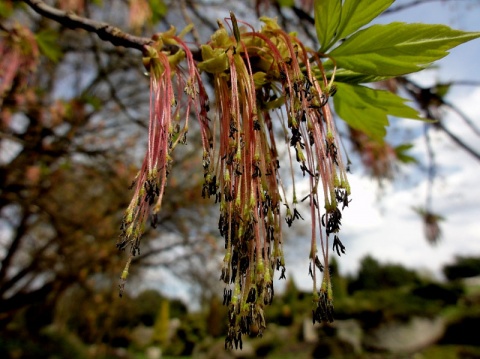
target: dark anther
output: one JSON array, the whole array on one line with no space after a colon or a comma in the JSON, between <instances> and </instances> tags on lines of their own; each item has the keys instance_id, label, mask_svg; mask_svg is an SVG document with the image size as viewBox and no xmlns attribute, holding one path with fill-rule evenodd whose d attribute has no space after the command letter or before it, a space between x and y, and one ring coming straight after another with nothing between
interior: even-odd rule
<instances>
[{"instance_id":1,"label":"dark anther","mask_svg":"<svg viewBox=\"0 0 480 359\"><path fill-rule=\"evenodd\" d=\"M236 164L235 169L235 175L239 176L243 174L243 172L241 168L241 165L240 164Z\"/></svg>"},{"instance_id":2,"label":"dark anther","mask_svg":"<svg viewBox=\"0 0 480 359\"><path fill-rule=\"evenodd\" d=\"M325 106L328 102L328 98L329 97L325 96L326 95L322 93L321 95L321 99L322 101L320 105L320 107L321 107Z\"/></svg>"},{"instance_id":3,"label":"dark anther","mask_svg":"<svg viewBox=\"0 0 480 359\"><path fill-rule=\"evenodd\" d=\"M256 300L256 292L255 288L250 288L249 294L248 294L247 298L246 303L254 303Z\"/></svg>"},{"instance_id":4,"label":"dark anther","mask_svg":"<svg viewBox=\"0 0 480 359\"><path fill-rule=\"evenodd\" d=\"M240 258L240 270L241 274L245 274L249 266L249 257L246 255Z\"/></svg>"},{"instance_id":5,"label":"dark anther","mask_svg":"<svg viewBox=\"0 0 480 359\"><path fill-rule=\"evenodd\" d=\"M253 171L252 178L260 177L261 176L261 172L260 168L257 163L253 163Z\"/></svg>"},{"instance_id":6,"label":"dark anther","mask_svg":"<svg viewBox=\"0 0 480 359\"><path fill-rule=\"evenodd\" d=\"M227 302L227 290L228 289L224 288L223 303L221 304L225 306ZM222 271L223 273L223 270Z\"/></svg>"},{"instance_id":7,"label":"dark anther","mask_svg":"<svg viewBox=\"0 0 480 359\"><path fill-rule=\"evenodd\" d=\"M235 138L234 135L234 134L239 131L238 130L233 123L230 123L229 136L229 137L233 139Z\"/></svg>"},{"instance_id":8,"label":"dark anther","mask_svg":"<svg viewBox=\"0 0 480 359\"><path fill-rule=\"evenodd\" d=\"M311 87L313 86L313 83L306 77L304 78L305 82L305 88L306 92L309 92Z\"/></svg>"},{"instance_id":9,"label":"dark anther","mask_svg":"<svg viewBox=\"0 0 480 359\"><path fill-rule=\"evenodd\" d=\"M254 120L253 123L253 129L258 131L262 129L261 128L260 124L258 120Z\"/></svg>"},{"instance_id":10,"label":"dark anther","mask_svg":"<svg viewBox=\"0 0 480 359\"><path fill-rule=\"evenodd\" d=\"M315 175L303 164L301 164L300 167L301 171L302 169L303 175L304 176L305 176L305 172L307 172L311 177L315 177Z\"/></svg>"},{"instance_id":11,"label":"dark anther","mask_svg":"<svg viewBox=\"0 0 480 359\"><path fill-rule=\"evenodd\" d=\"M158 215L156 214L152 214L151 217L151 224L152 228L156 228L158 223Z\"/></svg>"},{"instance_id":12,"label":"dark anther","mask_svg":"<svg viewBox=\"0 0 480 359\"><path fill-rule=\"evenodd\" d=\"M291 226L293 222L293 217L291 215L287 215L285 218L285 220L288 226L291 227Z\"/></svg>"},{"instance_id":13,"label":"dark anther","mask_svg":"<svg viewBox=\"0 0 480 359\"><path fill-rule=\"evenodd\" d=\"M307 195L300 201L303 202L307 199L310 198L310 206L312 203L312 197L313 199L313 206L314 204L315 208L318 208L318 205L315 197L310 194ZM323 223L323 215L322 218L322 224L325 226Z\"/></svg>"},{"instance_id":14,"label":"dark anther","mask_svg":"<svg viewBox=\"0 0 480 359\"><path fill-rule=\"evenodd\" d=\"M342 209L343 211L345 207L348 207L348 204L352 201L348 199L348 193L349 192L345 191L344 196L342 201L343 203Z\"/></svg>"},{"instance_id":15,"label":"dark anther","mask_svg":"<svg viewBox=\"0 0 480 359\"><path fill-rule=\"evenodd\" d=\"M234 198L234 197L230 189L225 186L224 189L224 197L226 202L231 202Z\"/></svg>"},{"instance_id":16,"label":"dark anther","mask_svg":"<svg viewBox=\"0 0 480 359\"><path fill-rule=\"evenodd\" d=\"M299 91L299 89L298 84L299 83L295 82L293 84L293 89L296 95Z\"/></svg>"},{"instance_id":17,"label":"dark anther","mask_svg":"<svg viewBox=\"0 0 480 359\"><path fill-rule=\"evenodd\" d=\"M271 283L267 283L266 288L266 292L264 298L264 303L265 305L269 305L272 303L274 295L274 292L273 283L269 282Z\"/></svg>"},{"instance_id":18,"label":"dark anther","mask_svg":"<svg viewBox=\"0 0 480 359\"><path fill-rule=\"evenodd\" d=\"M339 202L343 202L344 194L342 190L343 189L335 189L335 196L337 201Z\"/></svg>"},{"instance_id":19,"label":"dark anther","mask_svg":"<svg viewBox=\"0 0 480 359\"><path fill-rule=\"evenodd\" d=\"M333 246L333 250L337 250L336 251L339 256L341 256L340 252L344 254L345 254L345 247L342 243L337 235L335 235L334 238Z\"/></svg>"},{"instance_id":20,"label":"dark anther","mask_svg":"<svg viewBox=\"0 0 480 359\"><path fill-rule=\"evenodd\" d=\"M268 225L267 232L267 236L266 238L267 242L270 242L274 240L274 227L270 225L269 227Z\"/></svg>"},{"instance_id":21,"label":"dark anther","mask_svg":"<svg viewBox=\"0 0 480 359\"><path fill-rule=\"evenodd\" d=\"M302 111L301 120L301 122L306 122L307 120L306 112L304 111Z\"/></svg>"},{"instance_id":22,"label":"dark anther","mask_svg":"<svg viewBox=\"0 0 480 359\"><path fill-rule=\"evenodd\" d=\"M316 322L322 323L323 322L330 323L334 321L333 314L334 310L332 300L328 299L326 293L320 290L319 295L319 300L316 309L312 311L313 320L314 324Z\"/></svg>"},{"instance_id":23,"label":"dark anther","mask_svg":"<svg viewBox=\"0 0 480 359\"><path fill-rule=\"evenodd\" d=\"M205 152L202 160L202 165L205 171L206 170L209 168L210 164L210 159L209 157Z\"/></svg>"},{"instance_id":24,"label":"dark anther","mask_svg":"<svg viewBox=\"0 0 480 359\"><path fill-rule=\"evenodd\" d=\"M328 220L326 226L325 223L325 213L322 217L322 225L326 227L326 232L327 236L332 233L336 233L340 230L341 220L342 216L340 210L336 207L329 215Z\"/></svg>"},{"instance_id":25,"label":"dark anther","mask_svg":"<svg viewBox=\"0 0 480 359\"><path fill-rule=\"evenodd\" d=\"M216 176L214 175L210 183L209 184L209 195L213 195L216 194L217 191Z\"/></svg>"},{"instance_id":26,"label":"dark anther","mask_svg":"<svg viewBox=\"0 0 480 359\"><path fill-rule=\"evenodd\" d=\"M249 314L249 316L242 316L240 319L240 332L246 334L249 332L249 327L251 319Z\"/></svg>"},{"instance_id":27,"label":"dark anther","mask_svg":"<svg viewBox=\"0 0 480 359\"><path fill-rule=\"evenodd\" d=\"M348 204L352 201L348 199L348 194L347 190L343 189L335 189L335 193L336 199L338 202L343 204L342 209L343 211L345 207L348 207Z\"/></svg>"},{"instance_id":28,"label":"dark anther","mask_svg":"<svg viewBox=\"0 0 480 359\"><path fill-rule=\"evenodd\" d=\"M222 267L222 272L220 278L220 280L224 282L225 284L229 284L230 280L230 269L228 267L224 267L223 269Z\"/></svg>"},{"instance_id":29,"label":"dark anther","mask_svg":"<svg viewBox=\"0 0 480 359\"><path fill-rule=\"evenodd\" d=\"M333 142L328 142L328 140L326 140L326 152L327 154L332 160L336 165L339 165L338 160L338 152L336 146Z\"/></svg>"},{"instance_id":30,"label":"dark anther","mask_svg":"<svg viewBox=\"0 0 480 359\"><path fill-rule=\"evenodd\" d=\"M284 266L282 266L281 270L281 274L279 279L281 280L282 279L286 279L286 278L285 274L286 270Z\"/></svg>"},{"instance_id":31,"label":"dark anther","mask_svg":"<svg viewBox=\"0 0 480 359\"><path fill-rule=\"evenodd\" d=\"M308 273L313 279L313 273L311 263L309 265L309 273Z\"/></svg>"},{"instance_id":32,"label":"dark anther","mask_svg":"<svg viewBox=\"0 0 480 359\"><path fill-rule=\"evenodd\" d=\"M296 219L300 219L304 220L303 218L297 210L295 207L294 212L293 218Z\"/></svg>"},{"instance_id":33,"label":"dark anther","mask_svg":"<svg viewBox=\"0 0 480 359\"><path fill-rule=\"evenodd\" d=\"M182 135L182 139L180 141L181 144L186 145L187 143L187 132L186 132Z\"/></svg>"},{"instance_id":34,"label":"dark anther","mask_svg":"<svg viewBox=\"0 0 480 359\"><path fill-rule=\"evenodd\" d=\"M349 159L347 165L346 170L348 173L352 173L351 170L351 163Z\"/></svg>"},{"instance_id":35,"label":"dark anther","mask_svg":"<svg viewBox=\"0 0 480 359\"><path fill-rule=\"evenodd\" d=\"M133 180L129 187L128 188L129 190L133 189L134 185L135 187L136 181L137 180Z\"/></svg>"},{"instance_id":36,"label":"dark anther","mask_svg":"<svg viewBox=\"0 0 480 359\"><path fill-rule=\"evenodd\" d=\"M315 266L322 272L324 271L324 267L321 263L318 257L319 256L315 256Z\"/></svg>"},{"instance_id":37,"label":"dark anther","mask_svg":"<svg viewBox=\"0 0 480 359\"><path fill-rule=\"evenodd\" d=\"M132 256L140 255L140 248L138 244L134 244L133 246L132 244L131 250Z\"/></svg>"},{"instance_id":38,"label":"dark anther","mask_svg":"<svg viewBox=\"0 0 480 359\"><path fill-rule=\"evenodd\" d=\"M293 127L291 130L292 132L292 136L290 140L290 144L292 147L296 147L296 143L300 143L300 147L304 150L305 146L301 141L302 137L300 131L296 128Z\"/></svg>"},{"instance_id":39,"label":"dark anther","mask_svg":"<svg viewBox=\"0 0 480 359\"><path fill-rule=\"evenodd\" d=\"M332 97L336 94L337 90L337 87L334 85L332 85L329 90L329 96L333 96Z\"/></svg>"},{"instance_id":40,"label":"dark anther","mask_svg":"<svg viewBox=\"0 0 480 359\"><path fill-rule=\"evenodd\" d=\"M231 165L233 162L235 154L235 151L228 152L230 153L224 155L221 159L225 161L227 165Z\"/></svg>"},{"instance_id":41,"label":"dark anther","mask_svg":"<svg viewBox=\"0 0 480 359\"><path fill-rule=\"evenodd\" d=\"M147 180L144 184L145 194L145 202L148 202L150 206L154 203L156 196L158 196L160 190L156 182L155 182L151 180Z\"/></svg>"},{"instance_id":42,"label":"dark anther","mask_svg":"<svg viewBox=\"0 0 480 359\"><path fill-rule=\"evenodd\" d=\"M308 136L309 134L309 140L310 146L312 146L316 143L315 142L313 131L309 131Z\"/></svg>"},{"instance_id":43,"label":"dark anther","mask_svg":"<svg viewBox=\"0 0 480 359\"><path fill-rule=\"evenodd\" d=\"M121 241L116 244L117 249L120 250L125 250L126 246L127 248L128 241L124 239L124 240Z\"/></svg>"}]
</instances>

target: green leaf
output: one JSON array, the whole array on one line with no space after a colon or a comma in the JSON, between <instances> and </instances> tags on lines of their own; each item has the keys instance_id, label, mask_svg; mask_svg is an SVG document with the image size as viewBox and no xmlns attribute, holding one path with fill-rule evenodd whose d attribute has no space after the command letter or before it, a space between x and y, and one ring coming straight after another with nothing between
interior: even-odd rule
<instances>
[{"instance_id":1,"label":"green leaf","mask_svg":"<svg viewBox=\"0 0 480 359\"><path fill-rule=\"evenodd\" d=\"M386 133L385 127L389 124L388 119L388 115L404 118L423 120L415 109L410 107L405 104L406 100L393 93L383 90L377 90L362 86L336 82L337 92L334 98L334 105L336 113L350 126L363 132L373 139L381 142Z\"/></svg>"},{"instance_id":2,"label":"green leaf","mask_svg":"<svg viewBox=\"0 0 480 359\"><path fill-rule=\"evenodd\" d=\"M314 5L314 12L315 26L318 40L320 44L320 52L324 52L329 48L331 43L335 36L337 28L340 22L342 7L342 0L315 0Z\"/></svg>"},{"instance_id":3,"label":"green leaf","mask_svg":"<svg viewBox=\"0 0 480 359\"><path fill-rule=\"evenodd\" d=\"M336 39L342 39L353 33L374 19L389 7L395 0L345 0L342 9L340 25L338 26Z\"/></svg>"},{"instance_id":4,"label":"green leaf","mask_svg":"<svg viewBox=\"0 0 480 359\"><path fill-rule=\"evenodd\" d=\"M51 29L48 29L39 31L35 36L37 43L42 54L43 54L55 63L59 61L63 54L62 50L58 43L58 32Z\"/></svg>"},{"instance_id":5,"label":"green leaf","mask_svg":"<svg viewBox=\"0 0 480 359\"><path fill-rule=\"evenodd\" d=\"M406 143L408 144L402 144L394 148L395 153L397 158L400 162L405 164L414 163L418 163L417 159L409 154L407 152L412 149L415 146L412 144Z\"/></svg>"},{"instance_id":6,"label":"green leaf","mask_svg":"<svg viewBox=\"0 0 480 359\"><path fill-rule=\"evenodd\" d=\"M480 37L480 32L465 32L452 29L444 25L410 24L395 22L387 25L374 25L366 29L357 32L329 54L335 59L337 66L360 73L381 76L398 76L422 70L431 63L448 55L448 50L465 42Z\"/></svg>"},{"instance_id":7,"label":"green leaf","mask_svg":"<svg viewBox=\"0 0 480 359\"><path fill-rule=\"evenodd\" d=\"M364 74L355 72L348 70L342 69L338 69L335 74L335 81L343 82L353 84L368 83L373 82L377 82L385 80L393 77L391 76L381 76ZM332 78L327 73L327 78Z\"/></svg>"}]
</instances>

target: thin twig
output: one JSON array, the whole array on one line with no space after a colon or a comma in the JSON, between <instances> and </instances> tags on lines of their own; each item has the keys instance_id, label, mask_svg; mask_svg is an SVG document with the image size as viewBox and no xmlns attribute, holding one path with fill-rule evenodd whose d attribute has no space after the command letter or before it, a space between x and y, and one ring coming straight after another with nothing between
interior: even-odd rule
<instances>
[{"instance_id":1,"label":"thin twig","mask_svg":"<svg viewBox=\"0 0 480 359\"><path fill-rule=\"evenodd\" d=\"M44 1L38 0L21 0L39 14L45 17L55 21L66 27L73 29L83 29L89 32L96 33L99 37L101 39L109 42L116 46L122 46L128 48L132 48L144 52L145 46L153 44L153 40L149 38L135 36L127 33L116 27L104 22L97 21L76 15L72 12L63 11L47 5Z\"/></svg>"},{"instance_id":2,"label":"thin twig","mask_svg":"<svg viewBox=\"0 0 480 359\"><path fill-rule=\"evenodd\" d=\"M441 2L439 1L445 2L445 0L415 0L408 3L392 7L383 12L382 15L390 14L396 12L406 10L410 8L428 3L437 2ZM457 1L459 0L455 0L453 1Z\"/></svg>"}]
</instances>

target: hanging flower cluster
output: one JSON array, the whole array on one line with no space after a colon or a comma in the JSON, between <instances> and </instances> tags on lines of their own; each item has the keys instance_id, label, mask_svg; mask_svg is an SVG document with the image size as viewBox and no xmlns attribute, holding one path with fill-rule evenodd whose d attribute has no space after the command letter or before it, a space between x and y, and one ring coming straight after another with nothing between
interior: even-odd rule
<instances>
[{"instance_id":1,"label":"hanging flower cluster","mask_svg":"<svg viewBox=\"0 0 480 359\"><path fill-rule=\"evenodd\" d=\"M217 152L210 160L211 154L208 150L204 156L205 181L203 196L213 196L220 205L219 231L225 240L226 253L224 258L221 279L225 282L224 303L229 306L229 328L225 347L242 346L242 334L250 333L253 327L261 333L265 326L263 307L271 303L274 294L273 281L274 270L281 270L280 278L286 277L281 232L282 214L288 226L301 217L297 209L298 199L294 189L291 201L287 197L280 178L276 131L283 128L284 138L291 150L290 163L294 188L293 162L294 157L301 171L309 178L310 194L304 200L309 200L312 222L310 263L310 273L313 279L315 308L313 314L313 321L333 321L332 291L328 267L329 241L333 235L333 248L339 253L345 253L345 249L338 236L342 216L341 211L349 202L350 189L341 155L334 122L327 103L333 88L326 80L318 53L306 48L293 34L286 34L273 19L262 18L264 25L261 31L240 32L233 14L231 20L233 36L222 26L202 48L203 61L198 67L213 74L217 103L216 107L219 131L219 143L213 147ZM320 257L316 246L320 238ZM323 279L319 281L319 271L323 271Z\"/></svg>"},{"instance_id":2,"label":"hanging flower cluster","mask_svg":"<svg viewBox=\"0 0 480 359\"><path fill-rule=\"evenodd\" d=\"M134 197L125 215L122 234L117 246L122 249L130 245L132 256L138 253L140 237L152 204L154 214L159 211L171 162L170 154L176 144L185 139L190 109L194 108L200 121L203 143L204 197L213 197L220 207L219 230L226 244L221 279L225 283L224 304L229 307L228 330L225 344L227 348L242 346L242 335L261 331L265 328L264 307L271 303L274 295L273 278L275 269L280 271L280 278L285 278L285 263L282 244L282 223L284 219L289 227L297 219L302 218L297 208L299 201L295 189L295 167L308 178L310 188L309 195L301 200L310 203L311 229L310 271L313 281L313 322L333 321L333 300L328 261L330 244L339 255L346 251L338 236L343 210L349 203L350 190L332 115L327 103L335 88L327 81L319 54L304 46L295 35L286 33L272 19L262 18L264 25L260 31L250 30L241 31L232 13L229 23L230 32L221 24L208 43L201 47L202 62L195 64L191 53L174 30L156 37L156 44L147 49L148 55L144 61L151 74L151 107L148 150L141 170L136 180ZM293 196L288 198L279 172L280 162L277 146L278 136L288 150ZM207 119L208 103L198 70L212 74L216 101L215 120L209 123ZM175 45L179 50L174 53L164 52L165 45ZM179 63L185 59L188 67L187 74L180 70ZM183 129L179 124L180 114L184 119ZM127 264L122 279L129 273Z\"/></svg>"},{"instance_id":3,"label":"hanging flower cluster","mask_svg":"<svg viewBox=\"0 0 480 359\"><path fill-rule=\"evenodd\" d=\"M130 247L130 256L122 275L121 294L128 274L129 266L133 256L140 253L140 239L144 231L146 222L151 212L151 223L154 228L157 222L156 215L160 210L168 175L170 171L172 163L171 153L178 143L186 144L186 137L188 130L188 122L192 108L195 112L200 124L204 148L210 147L211 143L208 134L207 114L208 98L202 83L191 52L180 36L175 35L175 28L172 27L170 31L154 36L155 44L146 48L143 62L150 74L150 110L148 146L141 169L137 175L133 184L134 194L122 220L121 233L116 247L122 250ZM175 46L176 52L168 52L161 50L168 46ZM180 66L180 62L186 62L189 70L185 73Z\"/></svg>"}]
</instances>

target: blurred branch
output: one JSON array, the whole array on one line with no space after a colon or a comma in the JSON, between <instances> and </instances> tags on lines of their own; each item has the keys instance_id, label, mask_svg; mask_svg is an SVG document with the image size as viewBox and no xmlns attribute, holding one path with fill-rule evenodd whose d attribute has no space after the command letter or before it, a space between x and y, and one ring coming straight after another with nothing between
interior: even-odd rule
<instances>
[{"instance_id":1,"label":"blurred branch","mask_svg":"<svg viewBox=\"0 0 480 359\"><path fill-rule=\"evenodd\" d=\"M470 118L462 111L457 107L451 103L447 102L442 99L442 104L448 108L449 108L459 116L473 131L477 136L480 136L480 131Z\"/></svg>"},{"instance_id":2,"label":"blurred branch","mask_svg":"<svg viewBox=\"0 0 480 359\"><path fill-rule=\"evenodd\" d=\"M451 130L447 129L443 123L439 121L439 122L435 123L435 126L439 128L452 140L460 147L480 161L480 153L476 152L474 149L469 146L461 139L450 131Z\"/></svg>"},{"instance_id":3,"label":"blurred branch","mask_svg":"<svg viewBox=\"0 0 480 359\"><path fill-rule=\"evenodd\" d=\"M196 2L191 0L186 0L186 3L190 11L208 28L213 32L214 31L218 28L216 24L207 18L198 10L196 6Z\"/></svg>"},{"instance_id":4,"label":"blurred branch","mask_svg":"<svg viewBox=\"0 0 480 359\"><path fill-rule=\"evenodd\" d=\"M122 46L127 48L131 48L139 50L143 52L145 46L152 44L153 42L151 38L138 37L124 32L118 28L104 22L97 21L79 16L71 12L63 11L50 6L40 0L21 0L36 12L41 15L57 22L66 27L73 29L79 28L91 32L96 33L99 37L101 39L109 42L116 46Z\"/></svg>"},{"instance_id":5,"label":"blurred branch","mask_svg":"<svg viewBox=\"0 0 480 359\"><path fill-rule=\"evenodd\" d=\"M432 88L424 88L404 77L399 77L397 80L413 98L425 113L426 117L438 121L433 125L437 128L441 130L453 141L460 147L478 160L480 161L480 153L466 143L460 138L449 130L444 124L439 116L435 114L435 109L441 106L445 106L452 109L452 105L446 103L442 97L432 91ZM460 111L455 111L471 128L473 124L467 117L466 119ZM477 129L474 126L473 129Z\"/></svg>"},{"instance_id":6,"label":"blurred branch","mask_svg":"<svg viewBox=\"0 0 480 359\"><path fill-rule=\"evenodd\" d=\"M54 287L54 282L50 282L37 289L27 292L19 293L7 299L2 299L2 308L0 313L3 313L16 310L25 306L29 304L36 303L44 302L46 297L53 291Z\"/></svg>"},{"instance_id":7,"label":"blurred branch","mask_svg":"<svg viewBox=\"0 0 480 359\"><path fill-rule=\"evenodd\" d=\"M392 7L383 12L383 14L389 14L400 11L406 10L410 8L428 3L437 2L446 2L450 1L454 2L458 2L460 0L415 0L408 3ZM465 0L468 1L470 0Z\"/></svg>"}]
</instances>

